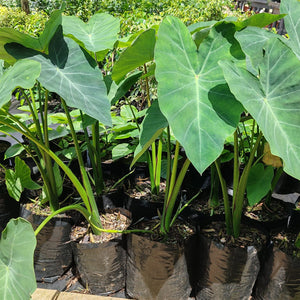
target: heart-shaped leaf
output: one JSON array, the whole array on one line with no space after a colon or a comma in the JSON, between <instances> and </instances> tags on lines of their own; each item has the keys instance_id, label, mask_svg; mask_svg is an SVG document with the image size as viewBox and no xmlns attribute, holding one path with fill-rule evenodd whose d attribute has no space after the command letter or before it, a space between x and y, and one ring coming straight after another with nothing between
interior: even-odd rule
<instances>
[{"instance_id":1,"label":"heart-shaped leaf","mask_svg":"<svg viewBox=\"0 0 300 300\"><path fill-rule=\"evenodd\" d=\"M289 35L289 39L284 38L266 30L262 30L258 28L254 27L249 27L239 32L237 32L235 36L240 43L243 50L250 58L253 66L256 68L263 56L263 47L268 40L275 37L279 38L283 42L293 49L294 53L298 56L298 59L300 59L300 25L299 21L300 9L300 2L297 0L281 0L280 10L282 14L288 14L284 17L285 27Z\"/></svg>"},{"instance_id":2,"label":"heart-shaped leaf","mask_svg":"<svg viewBox=\"0 0 300 300\"><path fill-rule=\"evenodd\" d=\"M300 62L291 49L278 39L274 38L269 40L264 48L265 52L264 56L258 66L260 73L260 78L254 76L243 68L238 67L230 62L219 62L222 68L226 79L232 91L236 97L245 107L258 123L267 141L269 142L272 153L282 158L284 162L284 169L290 175L300 179L300 141L299 137L300 123L299 113L300 111Z\"/></svg>"},{"instance_id":3,"label":"heart-shaped leaf","mask_svg":"<svg viewBox=\"0 0 300 300\"><path fill-rule=\"evenodd\" d=\"M41 67L40 63L32 60L20 60L7 70L4 73L0 78L0 108L9 101L10 101L12 92L18 87L22 87L23 88L28 89L33 87L41 71Z\"/></svg>"},{"instance_id":4,"label":"heart-shaped leaf","mask_svg":"<svg viewBox=\"0 0 300 300\"><path fill-rule=\"evenodd\" d=\"M235 27L231 24L224 24L212 29L209 34L200 45L198 51L189 31L183 23L174 17L166 17L159 28L155 51L156 71L156 77L158 81L158 96L160 109L167 119L176 139L180 142L185 149L187 156L201 174L221 153L226 137L232 134L236 128L243 108L230 92L217 61L232 57L231 53L241 55L239 47L233 37Z\"/></svg>"},{"instance_id":5,"label":"heart-shaped leaf","mask_svg":"<svg viewBox=\"0 0 300 300\"><path fill-rule=\"evenodd\" d=\"M30 299L31 294L34 292L37 286L36 284L33 263L33 255L36 244L36 239L31 224L27 221L21 218L16 219L11 219L2 233L0 244L0 298L3 300L19 300Z\"/></svg>"},{"instance_id":6,"label":"heart-shaped leaf","mask_svg":"<svg viewBox=\"0 0 300 300\"><path fill-rule=\"evenodd\" d=\"M117 35L120 30L120 23L118 19L108 14L102 13L94 14L87 23L85 23L77 17L73 16L64 16L62 21L64 34L68 36L73 37L83 43L84 47L89 51L96 53L96 52L108 49L112 49L117 39Z\"/></svg>"}]
</instances>

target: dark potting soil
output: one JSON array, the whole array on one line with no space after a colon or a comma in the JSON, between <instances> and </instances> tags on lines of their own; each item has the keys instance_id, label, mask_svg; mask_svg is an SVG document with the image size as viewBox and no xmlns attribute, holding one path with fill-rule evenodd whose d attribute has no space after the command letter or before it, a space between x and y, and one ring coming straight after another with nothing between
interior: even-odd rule
<instances>
[{"instance_id":1,"label":"dark potting soil","mask_svg":"<svg viewBox=\"0 0 300 300\"><path fill-rule=\"evenodd\" d=\"M251 219L261 222L272 222L285 219L288 217L291 212L291 203L287 203L281 200L276 199L272 198L270 202L270 203L261 202L251 207L247 206L245 211L245 215Z\"/></svg>"},{"instance_id":2,"label":"dark potting soil","mask_svg":"<svg viewBox=\"0 0 300 300\"><path fill-rule=\"evenodd\" d=\"M169 233L165 236L160 233L160 223L158 219L154 219L152 220L142 221L135 224L134 223L134 227L130 227L129 229L133 229L148 230L152 231L152 233L139 233L143 236L147 238L152 241L162 242L168 245L178 245L183 246L184 242L190 238L191 236L195 234L195 229L190 226L184 222L177 220L170 229Z\"/></svg>"},{"instance_id":3,"label":"dark potting soil","mask_svg":"<svg viewBox=\"0 0 300 300\"><path fill-rule=\"evenodd\" d=\"M151 192L151 183L149 178L137 178L135 182L135 185L131 188L127 189L126 194L130 197L136 199L146 200L150 202L158 202L162 203L164 198L165 184L165 182L161 182L160 185L159 194L157 195Z\"/></svg>"},{"instance_id":4,"label":"dark potting soil","mask_svg":"<svg viewBox=\"0 0 300 300\"><path fill-rule=\"evenodd\" d=\"M83 222L82 224L73 227L71 234L71 240L76 240L82 243L91 243L89 242L102 243L107 242L116 238L120 238L122 234L120 233L116 233L104 232L100 235L96 235L92 234L91 230L87 223ZM120 231L126 230L129 226L131 222L130 216L123 210L115 209L117 210L110 210L100 216L101 222L104 229L111 230L122 230Z\"/></svg>"},{"instance_id":5,"label":"dark potting soil","mask_svg":"<svg viewBox=\"0 0 300 300\"><path fill-rule=\"evenodd\" d=\"M241 223L240 237L236 238L227 234L226 229L225 222L211 222L208 227L201 228L200 234L201 233L209 239L214 241L219 244L221 244L230 248L245 248L250 245L255 247L258 251L264 247L267 243L268 239L267 235L263 232L257 229L247 225Z\"/></svg>"},{"instance_id":6,"label":"dark potting soil","mask_svg":"<svg viewBox=\"0 0 300 300\"><path fill-rule=\"evenodd\" d=\"M296 258L300 259L300 248L296 247L295 243L297 239L298 233L282 231L272 236L271 239L274 244L274 248L275 247L279 249L286 254L292 257L296 257Z\"/></svg>"}]
</instances>

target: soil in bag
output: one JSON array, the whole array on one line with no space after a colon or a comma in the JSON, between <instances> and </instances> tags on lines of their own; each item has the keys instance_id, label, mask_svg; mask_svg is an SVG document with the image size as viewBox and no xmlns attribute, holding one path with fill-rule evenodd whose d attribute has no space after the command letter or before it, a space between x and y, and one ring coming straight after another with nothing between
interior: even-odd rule
<instances>
[{"instance_id":1,"label":"soil in bag","mask_svg":"<svg viewBox=\"0 0 300 300\"><path fill-rule=\"evenodd\" d=\"M79 275L81 283L93 294L108 294L116 292L124 288L125 286L125 273L126 253L122 234L118 233L103 233L100 235L93 235L87 228L87 226L77 226L73 228L71 236L73 252L78 275ZM130 213L123 209L114 209L106 212L106 214L101 216L101 222L104 228L109 229L125 230L130 225Z\"/></svg>"},{"instance_id":2,"label":"soil in bag","mask_svg":"<svg viewBox=\"0 0 300 300\"><path fill-rule=\"evenodd\" d=\"M140 300L167 300L171 299L182 300L186 300L189 298L192 288L191 284L192 280L190 277L192 273L190 263L189 254L194 248L189 246L190 236L185 242L181 238L181 242L175 241L167 243L160 241L151 240L151 237L134 234L130 234L127 238L127 262L126 285L126 293L132 298ZM187 229L183 227L183 230Z\"/></svg>"},{"instance_id":3,"label":"soil in bag","mask_svg":"<svg viewBox=\"0 0 300 300\"><path fill-rule=\"evenodd\" d=\"M257 230L247 228L244 236L243 231L246 226L242 226L242 232L240 238L235 240L231 237L227 236L225 232L224 224L213 222L209 228L202 229L199 236L197 250L199 254L198 258L195 262L198 270L195 288L195 296L196 300L206 300L210 299L227 300L249 300L260 269L260 262L259 257L262 246L266 241L265 236L260 234ZM252 240L258 240L262 239L259 247L252 244ZM251 235L252 239L248 239Z\"/></svg>"},{"instance_id":4,"label":"soil in bag","mask_svg":"<svg viewBox=\"0 0 300 300\"><path fill-rule=\"evenodd\" d=\"M65 215L58 215L51 219L40 232L37 236L37 245L34 254L34 267L37 281L55 281L69 269L72 263L72 248L70 242L70 235L72 224L72 218ZM24 206L21 206L21 211L20 215L31 223L34 229L36 229L46 217L33 213Z\"/></svg>"}]
</instances>

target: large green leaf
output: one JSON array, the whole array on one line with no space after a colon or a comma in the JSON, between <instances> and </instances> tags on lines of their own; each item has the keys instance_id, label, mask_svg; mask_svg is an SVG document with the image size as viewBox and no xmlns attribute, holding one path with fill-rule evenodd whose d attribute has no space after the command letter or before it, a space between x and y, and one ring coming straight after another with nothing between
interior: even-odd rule
<instances>
[{"instance_id":1,"label":"large green leaf","mask_svg":"<svg viewBox=\"0 0 300 300\"><path fill-rule=\"evenodd\" d=\"M58 27L61 23L61 10L57 10L52 13L50 18L47 22L44 30L40 37L37 38L20 32L12 28L0 28L0 58L10 63L15 62L15 58L8 53L5 48L5 45L9 43L17 43L22 45L25 47L39 51L44 53L48 53L48 48L50 41L54 35Z\"/></svg>"},{"instance_id":2,"label":"large green leaf","mask_svg":"<svg viewBox=\"0 0 300 300\"><path fill-rule=\"evenodd\" d=\"M255 165L250 169L247 185L247 198L250 206L253 206L263 199L271 189L271 184L274 174L274 172L273 167L269 166L265 168L263 164L259 163Z\"/></svg>"},{"instance_id":3,"label":"large green leaf","mask_svg":"<svg viewBox=\"0 0 300 300\"><path fill-rule=\"evenodd\" d=\"M175 136L185 149L187 156L201 174L221 153L226 137L232 134L236 128L243 108L230 92L217 61L232 57L231 52L235 55L240 55L238 46L233 37L235 27L231 24L224 24L212 29L207 37L200 45L198 50L186 26L175 17L167 17L162 23L159 29L155 51L156 71L156 77L158 81L158 96L160 109L167 119Z\"/></svg>"},{"instance_id":4,"label":"large green leaf","mask_svg":"<svg viewBox=\"0 0 300 300\"><path fill-rule=\"evenodd\" d=\"M33 263L33 255L36 244L36 239L31 224L27 221L21 218L16 219L11 219L7 226L2 233L0 244L0 299L5 300L23 300L30 299L30 295L34 292L37 286L36 284Z\"/></svg>"},{"instance_id":5,"label":"large green leaf","mask_svg":"<svg viewBox=\"0 0 300 300\"><path fill-rule=\"evenodd\" d=\"M268 31L264 29L253 27L248 27L241 31L236 33L235 36L239 42L244 53L249 57L252 64L255 69L263 58L263 48L267 41L272 38L277 37L284 41L284 38L272 32Z\"/></svg>"},{"instance_id":6,"label":"large green leaf","mask_svg":"<svg viewBox=\"0 0 300 300\"><path fill-rule=\"evenodd\" d=\"M87 23L85 23L77 17L73 16L64 16L62 24L63 24L63 31L65 35L74 36L77 40L81 41L86 49L95 53L107 49L112 49L117 39L117 35L120 30L120 23L118 19L108 14L102 13L94 14Z\"/></svg>"},{"instance_id":7,"label":"large green leaf","mask_svg":"<svg viewBox=\"0 0 300 300\"><path fill-rule=\"evenodd\" d=\"M270 144L271 152L283 159L285 171L292 176L300 179L300 141L299 137L300 123L300 62L290 48L288 47L278 39L274 38L269 40L265 47L265 54L262 60L258 66L260 71L260 78L254 76L242 68L238 67L230 62L220 62L223 72L231 90L258 123L265 137Z\"/></svg>"},{"instance_id":8,"label":"large green leaf","mask_svg":"<svg viewBox=\"0 0 300 300\"><path fill-rule=\"evenodd\" d=\"M40 63L32 60L20 60L7 70L4 73L0 78L0 108L9 101L10 101L12 93L17 87L21 87L27 89L32 88L41 72L41 67Z\"/></svg>"},{"instance_id":9,"label":"large green leaf","mask_svg":"<svg viewBox=\"0 0 300 300\"><path fill-rule=\"evenodd\" d=\"M268 40L276 36L292 48L295 53L300 60L300 25L299 21L300 9L300 1L296 0L283 0L281 3L280 9L283 14L288 14L284 17L285 25L286 29L289 35L289 39L282 37L277 35L272 32L262 29L254 27L249 27L241 31L236 33L236 37L240 44L244 52L249 56L253 66L256 68L263 56L263 47ZM250 26L252 22L246 21L250 19L250 18L242 22L248 22ZM258 16L262 14L258 14Z\"/></svg>"},{"instance_id":10,"label":"large green leaf","mask_svg":"<svg viewBox=\"0 0 300 300\"><path fill-rule=\"evenodd\" d=\"M41 63L41 73L38 79L43 86L48 90L56 93L62 97L69 106L81 109L84 112L106 125L111 125L110 104L107 95L107 91L102 74L95 62L86 52L84 52L76 42L69 38L63 38L61 27L52 39L49 46L49 55L43 55L15 44L11 44L7 46L7 50L17 58L23 58L28 57Z\"/></svg>"},{"instance_id":11,"label":"large green leaf","mask_svg":"<svg viewBox=\"0 0 300 300\"><path fill-rule=\"evenodd\" d=\"M299 20L300 12L300 1L298 0L282 0L280 5L280 9L281 13L284 13L288 15L284 18L285 26L285 27L288 33L289 37L288 43L298 57L299 61L300 59L300 24Z\"/></svg>"},{"instance_id":12,"label":"large green leaf","mask_svg":"<svg viewBox=\"0 0 300 300\"><path fill-rule=\"evenodd\" d=\"M116 81L116 82L120 82L127 73L144 64L152 60L154 53L154 48L156 40L155 33L157 32L153 29L149 29L141 33L134 41L131 46L126 49L121 55L119 59L115 64L113 68L112 75L112 79Z\"/></svg>"}]
</instances>

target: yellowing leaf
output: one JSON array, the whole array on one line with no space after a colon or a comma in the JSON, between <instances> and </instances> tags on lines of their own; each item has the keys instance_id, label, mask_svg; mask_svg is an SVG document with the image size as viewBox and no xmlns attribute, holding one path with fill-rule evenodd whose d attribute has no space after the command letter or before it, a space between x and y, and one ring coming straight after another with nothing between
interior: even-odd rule
<instances>
[{"instance_id":1,"label":"yellowing leaf","mask_svg":"<svg viewBox=\"0 0 300 300\"><path fill-rule=\"evenodd\" d=\"M262 160L266 165L269 165L278 168L283 166L281 158L272 154L271 152L269 143L265 143L264 146L264 156Z\"/></svg>"}]
</instances>

